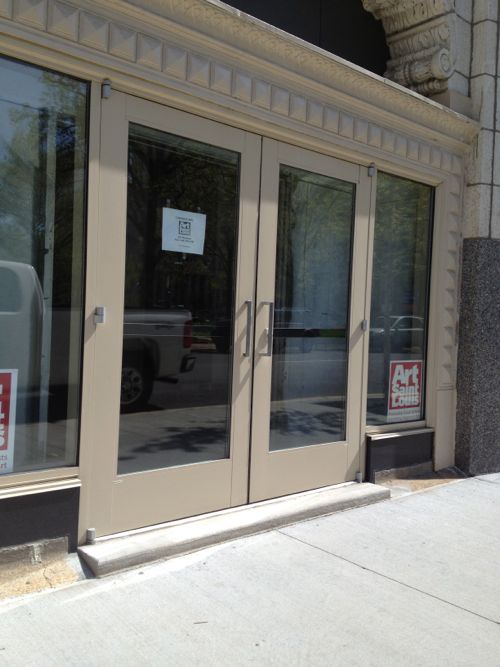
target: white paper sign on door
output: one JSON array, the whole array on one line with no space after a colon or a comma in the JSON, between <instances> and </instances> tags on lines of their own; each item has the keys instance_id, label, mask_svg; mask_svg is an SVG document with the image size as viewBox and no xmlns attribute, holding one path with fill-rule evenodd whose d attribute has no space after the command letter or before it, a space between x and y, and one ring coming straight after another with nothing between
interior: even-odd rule
<instances>
[{"instance_id":1,"label":"white paper sign on door","mask_svg":"<svg viewBox=\"0 0 500 667\"><path fill-rule=\"evenodd\" d=\"M203 255L206 224L206 215L204 214L185 211L169 208L163 208L162 229L162 250Z\"/></svg>"}]
</instances>

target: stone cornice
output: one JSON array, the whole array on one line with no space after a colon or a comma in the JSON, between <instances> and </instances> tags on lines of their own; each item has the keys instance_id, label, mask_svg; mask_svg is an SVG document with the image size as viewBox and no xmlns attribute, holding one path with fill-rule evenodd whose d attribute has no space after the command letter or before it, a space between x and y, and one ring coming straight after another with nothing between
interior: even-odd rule
<instances>
[{"instance_id":1,"label":"stone cornice","mask_svg":"<svg viewBox=\"0 0 500 667\"><path fill-rule=\"evenodd\" d=\"M129 4L155 14L213 38L223 45L231 46L244 51L252 58L257 53L261 59L328 86L351 97L358 102L433 129L466 143L470 142L477 132L474 124L460 115L427 101L407 90L338 57L233 8L217 0L130 0L126 2L112 0L102 4L121 6ZM444 55L440 54L428 64L434 71L444 63ZM434 4L443 4L450 0L434 0ZM404 0L404 4L409 5L414 0Z\"/></svg>"},{"instance_id":2,"label":"stone cornice","mask_svg":"<svg viewBox=\"0 0 500 667\"><path fill-rule=\"evenodd\" d=\"M451 0L363 0L364 7L383 23L391 58L387 64L386 77L400 84L425 95L444 92L448 87L447 82L454 70L454 8Z\"/></svg>"},{"instance_id":3,"label":"stone cornice","mask_svg":"<svg viewBox=\"0 0 500 667\"><path fill-rule=\"evenodd\" d=\"M301 131L329 139L337 136L340 141L382 152L455 173L461 170L456 154L464 151L477 131L473 121L304 42L239 12L215 0L33 0L0 0L0 31L5 35L17 34L27 40L40 38L62 63L65 54L76 56L82 63L82 71L88 71L91 64L105 77L118 78L133 74L135 81L149 82L206 99L228 109L245 109L269 123L294 125ZM140 95L140 86L133 89Z\"/></svg>"}]
</instances>

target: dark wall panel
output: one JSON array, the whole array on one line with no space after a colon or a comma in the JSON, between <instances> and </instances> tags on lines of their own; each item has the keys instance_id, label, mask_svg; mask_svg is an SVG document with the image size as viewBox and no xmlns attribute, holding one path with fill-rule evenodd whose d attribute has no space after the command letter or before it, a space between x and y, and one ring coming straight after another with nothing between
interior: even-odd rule
<instances>
[{"instance_id":1,"label":"dark wall panel","mask_svg":"<svg viewBox=\"0 0 500 667\"><path fill-rule=\"evenodd\" d=\"M0 548L17 545L40 540L67 536L70 550L74 551L77 546L77 537L79 494L79 488L64 490L4 499L0 501Z\"/></svg>"},{"instance_id":2,"label":"dark wall panel","mask_svg":"<svg viewBox=\"0 0 500 667\"><path fill-rule=\"evenodd\" d=\"M376 20L373 15L363 9L361 0L225 0L227 4L333 53L375 73L383 75L389 55L381 22Z\"/></svg>"},{"instance_id":3,"label":"dark wall panel","mask_svg":"<svg viewBox=\"0 0 500 667\"><path fill-rule=\"evenodd\" d=\"M312 43L319 45L321 34L321 10L322 0L269 0L228 0L227 4L301 38Z\"/></svg>"},{"instance_id":4,"label":"dark wall panel","mask_svg":"<svg viewBox=\"0 0 500 667\"><path fill-rule=\"evenodd\" d=\"M389 56L389 51L386 44L385 35L381 22L376 20L371 13L365 11L360 0L322 0L321 35L321 47L366 69L380 75L384 74Z\"/></svg>"},{"instance_id":5,"label":"dark wall panel","mask_svg":"<svg viewBox=\"0 0 500 667\"><path fill-rule=\"evenodd\" d=\"M365 476L367 481L374 481L376 472L403 468L424 463L433 463L434 430L430 429L416 429L402 432L373 435L367 435L366 440L367 447L366 452L366 471Z\"/></svg>"}]
</instances>

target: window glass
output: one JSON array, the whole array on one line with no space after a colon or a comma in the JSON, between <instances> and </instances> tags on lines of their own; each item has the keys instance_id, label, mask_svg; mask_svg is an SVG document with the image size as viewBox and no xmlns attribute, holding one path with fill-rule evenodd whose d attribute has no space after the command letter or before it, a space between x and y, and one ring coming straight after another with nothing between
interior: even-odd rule
<instances>
[{"instance_id":1,"label":"window glass","mask_svg":"<svg viewBox=\"0 0 500 667\"><path fill-rule=\"evenodd\" d=\"M238 153L131 123L129 139L127 229L119 450L118 473L123 474L228 458L231 423L232 360L239 198L240 162Z\"/></svg>"},{"instance_id":2,"label":"window glass","mask_svg":"<svg viewBox=\"0 0 500 667\"><path fill-rule=\"evenodd\" d=\"M0 59L0 260L0 474L76 464L80 390L84 234L88 84L57 73L6 59Z\"/></svg>"},{"instance_id":3,"label":"window glass","mask_svg":"<svg viewBox=\"0 0 500 667\"><path fill-rule=\"evenodd\" d=\"M354 214L355 185L334 178L282 165L280 171L272 366L270 433L270 451L320 444L344 439L346 416L349 302L351 263L351 245Z\"/></svg>"},{"instance_id":4,"label":"window glass","mask_svg":"<svg viewBox=\"0 0 500 667\"><path fill-rule=\"evenodd\" d=\"M433 189L428 186L380 172L378 177L371 304L369 359L367 424L380 424L418 420L424 417L424 390L428 300Z\"/></svg>"}]
</instances>

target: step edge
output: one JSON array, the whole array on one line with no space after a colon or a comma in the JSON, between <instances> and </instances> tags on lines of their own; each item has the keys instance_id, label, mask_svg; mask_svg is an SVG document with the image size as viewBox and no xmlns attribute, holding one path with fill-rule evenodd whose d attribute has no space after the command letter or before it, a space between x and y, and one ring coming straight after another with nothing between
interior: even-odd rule
<instances>
[{"instance_id":1,"label":"step edge","mask_svg":"<svg viewBox=\"0 0 500 667\"><path fill-rule=\"evenodd\" d=\"M321 492L305 499L299 494L288 496L289 509L287 512L287 502L280 498L279 504L249 505L238 508L241 512L230 514L215 513L202 516L199 521L195 520L185 524L168 526L140 533L117 537L115 543L112 538L105 541L79 547L78 552L96 577L102 577L146 564L194 552L207 547L283 527L302 521L379 502L390 498L390 490L365 483L348 486L344 486L333 492L337 497L332 498L332 486L322 496ZM227 527L214 530L220 523L228 523ZM298 506L301 500L306 500L306 506L302 507ZM247 519L242 523L240 517Z\"/></svg>"}]
</instances>

